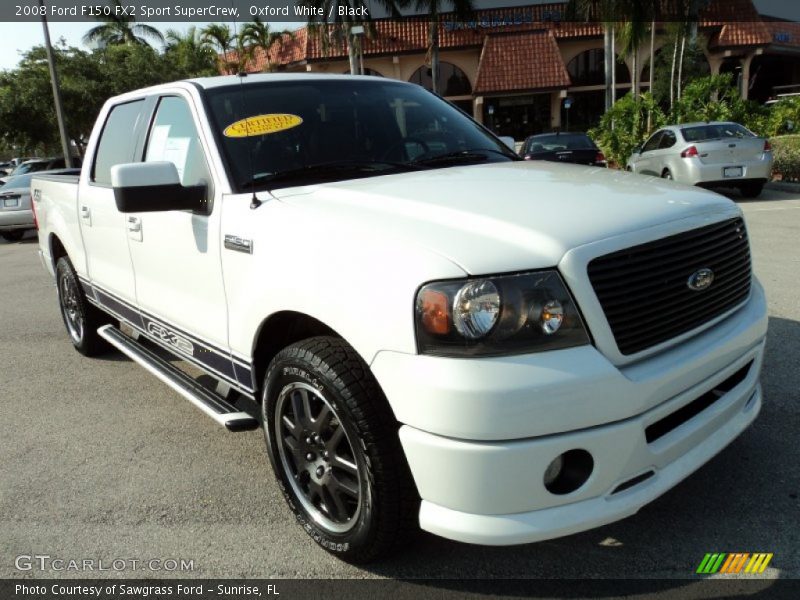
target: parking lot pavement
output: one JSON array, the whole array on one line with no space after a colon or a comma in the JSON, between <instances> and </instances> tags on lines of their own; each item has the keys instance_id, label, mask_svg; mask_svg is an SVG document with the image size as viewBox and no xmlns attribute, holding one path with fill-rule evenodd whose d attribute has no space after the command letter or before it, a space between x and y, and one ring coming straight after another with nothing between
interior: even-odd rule
<instances>
[{"instance_id":1,"label":"parking lot pavement","mask_svg":"<svg viewBox=\"0 0 800 600\"><path fill-rule=\"evenodd\" d=\"M749 430L701 470L629 519L589 532L537 544L502 549L464 545L422 534L414 547L392 560L358 569L338 561L316 547L293 522L269 470L260 431L229 434L136 365L117 354L87 360L72 350L59 317L53 284L38 262L34 237L15 244L0 244L0 577L82 575L74 572L19 572L13 562L19 554L44 554L67 559L193 559L194 570L180 575L211 577L388 577L479 578L690 577L706 552L774 552L768 577L800 577L800 443L800 197L767 190L761 200L744 202L732 195L745 212L752 242L755 270L767 288L770 308L770 332L763 377L765 400L761 416ZM156 577L175 573L126 571L119 575ZM676 589L691 583L675 581Z\"/></svg>"}]
</instances>

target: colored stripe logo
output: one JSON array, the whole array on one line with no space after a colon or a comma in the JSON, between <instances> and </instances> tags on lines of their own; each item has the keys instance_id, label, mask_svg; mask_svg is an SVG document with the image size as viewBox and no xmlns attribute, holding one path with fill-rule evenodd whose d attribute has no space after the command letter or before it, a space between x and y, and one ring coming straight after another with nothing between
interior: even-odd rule
<instances>
[{"instance_id":1,"label":"colored stripe logo","mask_svg":"<svg viewBox=\"0 0 800 600\"><path fill-rule=\"evenodd\" d=\"M773 553L706 553L696 571L699 574L729 574L750 573L755 574L764 572L773 557Z\"/></svg>"}]
</instances>

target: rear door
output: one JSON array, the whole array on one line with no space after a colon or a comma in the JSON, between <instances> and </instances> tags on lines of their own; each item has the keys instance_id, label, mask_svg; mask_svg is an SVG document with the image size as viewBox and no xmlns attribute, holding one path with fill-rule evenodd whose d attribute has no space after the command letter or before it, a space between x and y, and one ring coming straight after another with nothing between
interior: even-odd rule
<instances>
[{"instance_id":1,"label":"rear door","mask_svg":"<svg viewBox=\"0 0 800 600\"><path fill-rule=\"evenodd\" d=\"M117 210L111 185L110 168L116 164L131 163L147 112L145 98L114 105L108 112L98 141L94 146L94 154L86 159L91 161L91 168L82 171L78 196L78 218L86 254L86 271L95 290L95 297L102 305L124 319L136 323L138 316L132 308L136 298L134 273L128 246L126 216Z\"/></svg>"}]
</instances>

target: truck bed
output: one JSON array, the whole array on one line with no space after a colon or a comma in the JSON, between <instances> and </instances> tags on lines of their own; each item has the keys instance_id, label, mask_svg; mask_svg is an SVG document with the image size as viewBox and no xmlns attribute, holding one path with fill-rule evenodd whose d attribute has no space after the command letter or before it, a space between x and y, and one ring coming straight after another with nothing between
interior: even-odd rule
<instances>
[{"instance_id":1,"label":"truck bed","mask_svg":"<svg viewBox=\"0 0 800 600\"><path fill-rule=\"evenodd\" d=\"M85 255L80 233L78 200L79 174L35 175L31 181L31 197L38 223L39 245L43 260L49 271L54 275L54 263L52 256L55 241L54 232L58 232L58 241L70 257L76 270L81 274L85 274Z\"/></svg>"}]
</instances>

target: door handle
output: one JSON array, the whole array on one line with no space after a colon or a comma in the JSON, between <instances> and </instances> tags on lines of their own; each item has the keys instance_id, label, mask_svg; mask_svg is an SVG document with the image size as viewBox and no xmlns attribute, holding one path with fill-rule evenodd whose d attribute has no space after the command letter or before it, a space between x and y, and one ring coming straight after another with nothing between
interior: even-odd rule
<instances>
[{"instance_id":1,"label":"door handle","mask_svg":"<svg viewBox=\"0 0 800 600\"><path fill-rule=\"evenodd\" d=\"M82 206L80 211L81 215L82 218L86 218L86 219L90 218L91 212L88 206Z\"/></svg>"},{"instance_id":2,"label":"door handle","mask_svg":"<svg viewBox=\"0 0 800 600\"><path fill-rule=\"evenodd\" d=\"M128 230L131 232L140 232L142 228L141 220L137 217L128 217Z\"/></svg>"}]
</instances>

